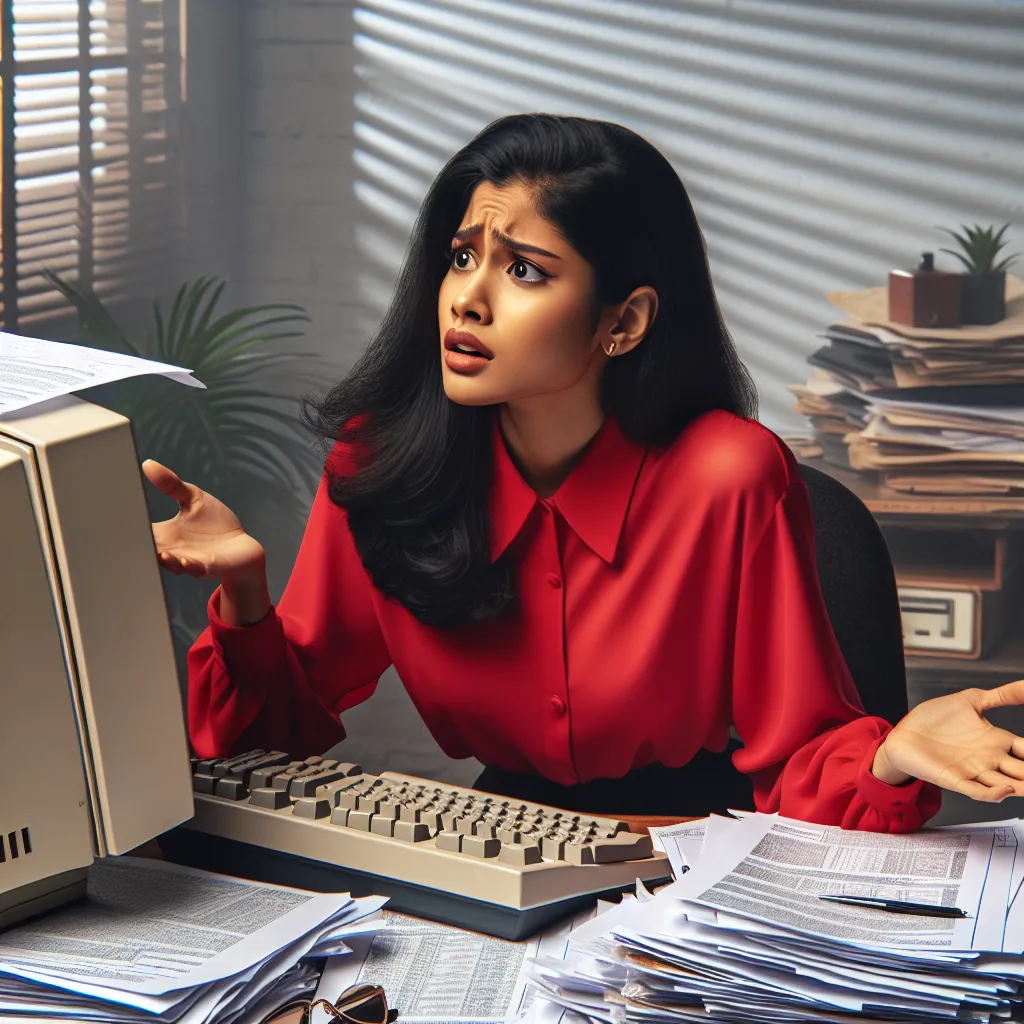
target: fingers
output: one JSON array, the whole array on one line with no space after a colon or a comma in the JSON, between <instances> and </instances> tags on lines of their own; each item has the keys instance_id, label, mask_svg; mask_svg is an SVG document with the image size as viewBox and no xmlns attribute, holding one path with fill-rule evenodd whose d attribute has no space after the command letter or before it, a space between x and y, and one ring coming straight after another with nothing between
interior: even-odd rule
<instances>
[{"instance_id":1,"label":"fingers","mask_svg":"<svg viewBox=\"0 0 1024 1024\"><path fill-rule=\"evenodd\" d=\"M173 471L152 459L147 459L142 464L142 468L148 480L166 495L179 502L183 508L188 506L194 496L194 488L180 479Z\"/></svg>"},{"instance_id":2,"label":"fingers","mask_svg":"<svg viewBox=\"0 0 1024 1024\"><path fill-rule=\"evenodd\" d=\"M1024 704L1024 678L988 690L978 691L975 701L975 705L980 711L984 711L1003 706Z\"/></svg>"},{"instance_id":3,"label":"fingers","mask_svg":"<svg viewBox=\"0 0 1024 1024\"><path fill-rule=\"evenodd\" d=\"M1024 781L1024 761L1021 760L1014 756L1008 756L1001 759L998 766L998 771L1004 775L1014 780L1020 781Z\"/></svg>"},{"instance_id":4,"label":"fingers","mask_svg":"<svg viewBox=\"0 0 1024 1024\"><path fill-rule=\"evenodd\" d=\"M1007 797L1014 795L1014 787L1008 780L1004 783L993 786L985 785L981 781L963 780L954 784L950 788L975 800L983 802L1000 802ZM984 773L984 775L990 775L998 777L998 773Z\"/></svg>"},{"instance_id":5,"label":"fingers","mask_svg":"<svg viewBox=\"0 0 1024 1024\"><path fill-rule=\"evenodd\" d=\"M158 554L158 560L161 566L175 575L187 574L196 578L206 578L209 573L209 567L201 560L175 554L166 550L160 550Z\"/></svg>"}]
</instances>

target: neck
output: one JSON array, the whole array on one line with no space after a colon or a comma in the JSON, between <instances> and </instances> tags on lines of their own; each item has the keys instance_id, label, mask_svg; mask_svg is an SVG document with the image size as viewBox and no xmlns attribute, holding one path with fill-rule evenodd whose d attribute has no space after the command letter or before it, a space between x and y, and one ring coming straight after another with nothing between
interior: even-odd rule
<instances>
[{"instance_id":1,"label":"neck","mask_svg":"<svg viewBox=\"0 0 1024 1024\"><path fill-rule=\"evenodd\" d=\"M514 463L529 485L542 497L549 497L555 493L573 469L602 425L604 416L597 403L557 405L550 402L548 395L548 402L534 405L529 402L503 404L500 409L500 425Z\"/></svg>"}]
</instances>

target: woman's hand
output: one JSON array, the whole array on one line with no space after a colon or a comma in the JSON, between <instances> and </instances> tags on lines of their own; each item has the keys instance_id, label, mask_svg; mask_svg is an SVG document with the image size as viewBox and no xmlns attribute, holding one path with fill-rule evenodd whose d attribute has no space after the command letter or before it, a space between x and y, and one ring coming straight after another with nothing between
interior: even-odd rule
<instances>
[{"instance_id":1,"label":"woman's hand","mask_svg":"<svg viewBox=\"0 0 1024 1024\"><path fill-rule=\"evenodd\" d=\"M146 460L141 467L150 482L179 503L179 511L173 519L153 524L153 535L160 564L174 574L185 573L197 578L259 578L265 574L265 553L262 545L244 531L239 520L231 510L216 498L196 486L182 481L172 470L152 460Z\"/></svg>"},{"instance_id":2,"label":"woman's hand","mask_svg":"<svg viewBox=\"0 0 1024 1024\"><path fill-rule=\"evenodd\" d=\"M989 723L982 713L997 707L1024 704L1024 679L989 690L973 688L925 701L915 707L894 727L877 751L872 767L873 776L897 786L916 778L985 802L999 802L1008 796L1024 794L1024 739Z\"/></svg>"}]
</instances>

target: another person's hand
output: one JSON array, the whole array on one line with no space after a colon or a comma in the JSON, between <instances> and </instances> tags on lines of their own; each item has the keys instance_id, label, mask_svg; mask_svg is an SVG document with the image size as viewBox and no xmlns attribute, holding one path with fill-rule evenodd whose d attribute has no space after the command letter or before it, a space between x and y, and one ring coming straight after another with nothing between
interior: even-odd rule
<instances>
[{"instance_id":1,"label":"another person's hand","mask_svg":"<svg viewBox=\"0 0 1024 1024\"><path fill-rule=\"evenodd\" d=\"M883 781L895 785L903 784L912 778L921 779L980 801L997 802L1014 795L1024 796L1024 739L995 726L984 717L985 711L1004 706L1024 704L1024 679L987 690L973 688L925 701L913 708L892 730L877 750L871 773Z\"/></svg>"},{"instance_id":2,"label":"another person's hand","mask_svg":"<svg viewBox=\"0 0 1024 1024\"><path fill-rule=\"evenodd\" d=\"M224 503L196 486L182 481L172 470L151 459L143 462L142 469L149 481L179 503L179 511L173 519L153 524L153 535L160 564L175 575L185 573L196 578L230 578L261 577L265 572L265 553L262 545L244 531L238 518Z\"/></svg>"}]
</instances>

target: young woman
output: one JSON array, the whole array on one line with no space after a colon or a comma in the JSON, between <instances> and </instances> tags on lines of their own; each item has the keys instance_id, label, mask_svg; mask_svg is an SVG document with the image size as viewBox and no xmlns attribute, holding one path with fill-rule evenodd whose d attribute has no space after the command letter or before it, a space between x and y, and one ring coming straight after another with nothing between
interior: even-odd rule
<instances>
[{"instance_id":1,"label":"young woman","mask_svg":"<svg viewBox=\"0 0 1024 1024\"><path fill-rule=\"evenodd\" d=\"M263 548L222 503L153 461L143 467L150 481L181 503L176 518L153 526L159 560L168 571L221 579L209 603L210 624L190 651L189 724L195 751L205 758L260 746L302 754L323 751L344 737L338 714L369 697L381 673L393 663L433 736L451 758L474 756L487 766L476 788L596 813L700 814L742 805L804 819L880 831L914 830L939 807L937 784L989 801L1024 792L1024 742L986 722L985 708L1024 699L1023 684L929 700L895 726L864 714L833 635L818 587L808 495L789 449L755 420L755 391L720 318L697 222L680 179L658 150L622 126L577 118L525 114L496 120L447 163L427 194L391 307L362 360L305 417L331 447L293 573L277 607L269 601Z\"/></svg>"}]
</instances>

